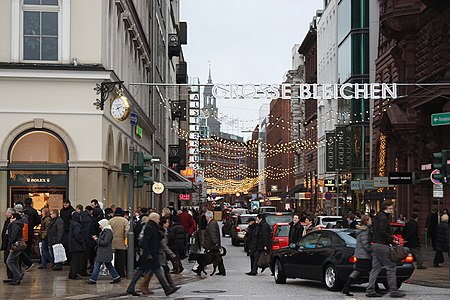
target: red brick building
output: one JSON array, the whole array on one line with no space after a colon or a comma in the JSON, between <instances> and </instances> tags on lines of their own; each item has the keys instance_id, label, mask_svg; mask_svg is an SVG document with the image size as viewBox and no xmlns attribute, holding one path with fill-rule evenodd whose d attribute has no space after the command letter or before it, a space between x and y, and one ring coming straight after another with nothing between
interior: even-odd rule
<instances>
[{"instance_id":1,"label":"red brick building","mask_svg":"<svg viewBox=\"0 0 450 300\"><path fill-rule=\"evenodd\" d=\"M450 36L450 1L416 0L380 0L380 20L379 51L376 63L376 82L414 83L399 86L399 98L391 101L376 100L374 104L373 141L373 153L372 172L373 176L388 176L389 172L412 172L416 178L413 184L398 185L398 189L389 191L385 189L380 193L374 193L376 201L380 201L384 198L391 198L396 201L396 212L410 217L414 212L419 214L419 221L422 228L432 207L438 207L438 198L432 198L433 185L429 179L430 171L421 171L421 165L431 163L433 159L432 153L450 148L449 126L431 127L431 114L450 111ZM445 197L440 200L440 208L450 207L450 190L446 184L444 191Z\"/></svg>"}]
</instances>

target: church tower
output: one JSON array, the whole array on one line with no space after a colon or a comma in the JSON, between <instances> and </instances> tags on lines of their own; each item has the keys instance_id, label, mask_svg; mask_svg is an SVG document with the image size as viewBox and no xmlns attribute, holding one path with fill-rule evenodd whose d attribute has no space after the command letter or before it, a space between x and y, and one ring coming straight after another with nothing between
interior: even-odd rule
<instances>
[{"instance_id":1,"label":"church tower","mask_svg":"<svg viewBox=\"0 0 450 300\"><path fill-rule=\"evenodd\" d=\"M209 74L207 84L204 88L203 97L203 106L202 111L206 117L207 125L209 129L209 134L213 136L220 136L220 128L221 124L218 118L218 110L217 106L216 99L213 95L212 91L213 85L211 74L211 65L209 65Z\"/></svg>"}]
</instances>

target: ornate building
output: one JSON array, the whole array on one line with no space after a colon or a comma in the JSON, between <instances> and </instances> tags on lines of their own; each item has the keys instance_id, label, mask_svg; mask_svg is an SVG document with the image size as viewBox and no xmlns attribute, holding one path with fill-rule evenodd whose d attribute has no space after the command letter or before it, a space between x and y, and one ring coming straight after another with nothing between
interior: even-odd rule
<instances>
[{"instance_id":1,"label":"ornate building","mask_svg":"<svg viewBox=\"0 0 450 300\"><path fill-rule=\"evenodd\" d=\"M408 83L399 87L400 98L389 101L376 100L374 108L373 139L373 154L372 175L377 176L387 176L390 171L411 172L415 174L415 183L408 185L398 185L396 196L397 212L409 216L413 213L419 213L421 227L432 207L440 205L440 209L450 206L449 188L445 186L443 199L432 198L433 185L429 179L430 171L421 171L421 165L431 163L433 158L431 153L450 148L450 137L446 126L431 127L431 113L450 112L450 53L450 5L449 1L419 0L380 0L380 26L378 58L376 62L376 82L389 82Z\"/></svg>"}]
</instances>

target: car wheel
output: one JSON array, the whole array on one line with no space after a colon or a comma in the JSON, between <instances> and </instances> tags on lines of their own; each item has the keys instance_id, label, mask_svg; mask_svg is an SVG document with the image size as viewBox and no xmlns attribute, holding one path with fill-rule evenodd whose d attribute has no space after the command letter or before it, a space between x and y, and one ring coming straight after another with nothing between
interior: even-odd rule
<instances>
[{"instance_id":1,"label":"car wheel","mask_svg":"<svg viewBox=\"0 0 450 300\"><path fill-rule=\"evenodd\" d=\"M331 264L330 264L328 265L327 265L323 274L323 281L325 284L328 290L332 291L336 291L341 290L341 289L343 285L338 276L337 271L335 266Z\"/></svg>"},{"instance_id":2,"label":"car wheel","mask_svg":"<svg viewBox=\"0 0 450 300\"><path fill-rule=\"evenodd\" d=\"M285 284L286 282L286 277L283 271L281 263L279 259L277 259L275 263L274 270L274 278L276 283L279 284Z\"/></svg>"}]
</instances>

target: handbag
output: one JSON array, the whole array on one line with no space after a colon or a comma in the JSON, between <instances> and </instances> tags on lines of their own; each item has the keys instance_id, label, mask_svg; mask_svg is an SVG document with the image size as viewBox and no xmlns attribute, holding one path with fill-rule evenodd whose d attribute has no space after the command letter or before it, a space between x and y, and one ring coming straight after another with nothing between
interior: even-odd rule
<instances>
[{"instance_id":1,"label":"handbag","mask_svg":"<svg viewBox=\"0 0 450 300\"><path fill-rule=\"evenodd\" d=\"M262 268L266 268L270 266L271 257L271 253L268 251L262 251L264 252L260 253L257 263L257 267Z\"/></svg>"},{"instance_id":2,"label":"handbag","mask_svg":"<svg viewBox=\"0 0 450 300\"><path fill-rule=\"evenodd\" d=\"M406 258L408 254L408 253L403 246L399 245L390 245L390 257L393 262L400 262Z\"/></svg>"},{"instance_id":3,"label":"handbag","mask_svg":"<svg viewBox=\"0 0 450 300\"><path fill-rule=\"evenodd\" d=\"M61 244L56 244L52 246L54 258L54 263L62 263L66 261L67 259L64 246Z\"/></svg>"},{"instance_id":4,"label":"handbag","mask_svg":"<svg viewBox=\"0 0 450 300\"><path fill-rule=\"evenodd\" d=\"M21 240L16 242L11 246L11 251L14 252L19 252L25 250L27 247L27 245L25 241Z\"/></svg>"}]
</instances>

